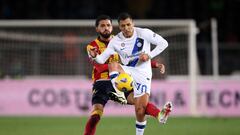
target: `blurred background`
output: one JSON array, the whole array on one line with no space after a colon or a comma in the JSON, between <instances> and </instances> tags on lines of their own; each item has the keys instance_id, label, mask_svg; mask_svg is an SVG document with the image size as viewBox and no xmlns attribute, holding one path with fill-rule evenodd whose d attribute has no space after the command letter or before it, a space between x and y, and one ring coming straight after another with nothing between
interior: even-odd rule
<instances>
[{"instance_id":1,"label":"blurred background","mask_svg":"<svg viewBox=\"0 0 240 135\"><path fill-rule=\"evenodd\" d=\"M85 46L97 37L94 24L97 16L101 14L110 15L114 20L114 34L119 32L116 20L120 12L128 12L133 16L136 26L146 27L161 35L169 42L169 47L155 59L166 65L166 73L162 76L157 69L153 69L153 76L151 101L161 107L167 100L171 100L174 105L173 118L169 120L169 125L159 128L158 123L153 119L149 120L149 129L145 134L156 134L160 132L169 135L203 134L236 135L240 133L238 126L240 122L240 28L240 14L240 0L123 0L119 1L113 0L0 0L0 134L13 135L31 135L50 135L81 134L91 110L91 93L92 83L91 78L92 66L89 62ZM130 106L123 106L110 101L105 107L104 118L98 130L98 135L127 134L134 134L134 129L122 131L129 128L129 123L134 124L134 108ZM111 124L118 123L120 118L122 124ZM13 125L16 130L12 130Z\"/></svg>"},{"instance_id":2,"label":"blurred background","mask_svg":"<svg viewBox=\"0 0 240 135\"><path fill-rule=\"evenodd\" d=\"M16 19L22 19L26 20L33 19L85 19L94 19L101 14L107 14L116 19L118 14L123 11L127 11L136 19L194 19L196 22L199 29L199 32L197 36L197 41L198 57L200 65L200 70L203 75L212 73L211 60L209 59L211 55L209 47L210 47L211 40L210 19L213 17L217 19L218 27L219 53L219 73L225 75L233 74L239 71L240 67L240 63L238 59L239 55L239 40L240 36L239 15L238 16L240 1L238 0L203 0L199 1L187 0L180 1L176 0L125 0L118 1L104 0L83 0L79 1L75 0L60 0L62 1L54 0L24 0L20 1L14 0L0 0L0 19L5 19L9 20ZM230 66L224 66L226 65L232 65Z\"/></svg>"}]
</instances>

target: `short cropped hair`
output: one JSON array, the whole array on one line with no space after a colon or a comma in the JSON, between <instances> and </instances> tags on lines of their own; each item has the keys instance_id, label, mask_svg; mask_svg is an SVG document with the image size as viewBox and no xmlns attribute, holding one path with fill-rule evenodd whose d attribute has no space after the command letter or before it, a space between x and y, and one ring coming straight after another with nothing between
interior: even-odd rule
<instances>
[{"instance_id":1,"label":"short cropped hair","mask_svg":"<svg viewBox=\"0 0 240 135\"><path fill-rule=\"evenodd\" d=\"M132 17L129 13L125 12L121 13L120 13L118 17L118 23L122 20L128 19L128 18L132 19Z\"/></svg>"},{"instance_id":2,"label":"short cropped hair","mask_svg":"<svg viewBox=\"0 0 240 135\"><path fill-rule=\"evenodd\" d=\"M110 20L112 24L112 20L110 16L106 15L102 14L104 15L99 15L96 20L95 23L96 28L98 26L100 21L103 20Z\"/></svg>"}]
</instances>

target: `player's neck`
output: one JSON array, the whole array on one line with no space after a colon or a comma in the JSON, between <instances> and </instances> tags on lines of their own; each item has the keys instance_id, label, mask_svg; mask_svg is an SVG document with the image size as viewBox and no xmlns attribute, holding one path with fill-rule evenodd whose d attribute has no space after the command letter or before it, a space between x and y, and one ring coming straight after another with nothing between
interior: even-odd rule
<instances>
[{"instance_id":1,"label":"player's neck","mask_svg":"<svg viewBox=\"0 0 240 135\"><path fill-rule=\"evenodd\" d=\"M127 38L131 38L133 36L131 35L127 35L123 34L124 37Z\"/></svg>"}]
</instances>

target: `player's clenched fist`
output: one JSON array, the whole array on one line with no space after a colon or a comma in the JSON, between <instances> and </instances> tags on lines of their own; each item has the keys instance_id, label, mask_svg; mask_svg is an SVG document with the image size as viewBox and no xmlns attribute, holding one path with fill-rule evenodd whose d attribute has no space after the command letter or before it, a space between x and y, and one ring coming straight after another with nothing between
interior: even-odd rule
<instances>
[{"instance_id":1,"label":"player's clenched fist","mask_svg":"<svg viewBox=\"0 0 240 135\"><path fill-rule=\"evenodd\" d=\"M165 65L164 64L156 63L156 67L159 68L160 73L163 74L165 73Z\"/></svg>"},{"instance_id":2,"label":"player's clenched fist","mask_svg":"<svg viewBox=\"0 0 240 135\"><path fill-rule=\"evenodd\" d=\"M88 51L91 57L94 58L97 56L97 48L96 47L92 47L88 49Z\"/></svg>"},{"instance_id":3,"label":"player's clenched fist","mask_svg":"<svg viewBox=\"0 0 240 135\"><path fill-rule=\"evenodd\" d=\"M145 62L149 60L150 59L149 55L145 53L141 53L139 56L139 60Z\"/></svg>"}]
</instances>

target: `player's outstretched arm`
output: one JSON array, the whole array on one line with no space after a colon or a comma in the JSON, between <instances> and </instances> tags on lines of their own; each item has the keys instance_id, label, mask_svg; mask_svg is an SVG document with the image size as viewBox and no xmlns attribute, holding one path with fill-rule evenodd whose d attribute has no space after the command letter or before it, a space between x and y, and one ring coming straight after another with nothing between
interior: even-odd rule
<instances>
[{"instance_id":1,"label":"player's outstretched arm","mask_svg":"<svg viewBox=\"0 0 240 135\"><path fill-rule=\"evenodd\" d=\"M97 52L98 51L94 48L88 49L88 52L90 56L91 56L94 61L100 64L104 64L109 57L114 54L115 54L114 48L113 50L112 48L108 46L104 52L99 55Z\"/></svg>"}]
</instances>

